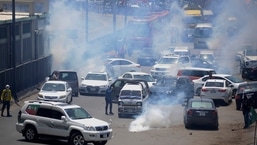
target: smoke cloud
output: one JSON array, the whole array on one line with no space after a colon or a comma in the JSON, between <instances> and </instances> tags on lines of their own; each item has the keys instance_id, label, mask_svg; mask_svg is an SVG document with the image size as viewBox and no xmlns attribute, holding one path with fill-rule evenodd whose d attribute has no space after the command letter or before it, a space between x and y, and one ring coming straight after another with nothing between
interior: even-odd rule
<instances>
[{"instance_id":1,"label":"smoke cloud","mask_svg":"<svg viewBox=\"0 0 257 145\"><path fill-rule=\"evenodd\" d=\"M214 36L209 46L210 49L214 50L218 57L222 57L223 59L217 62L223 67L228 69L231 74L238 74L240 69L234 70L236 65L235 60L235 56L237 52L243 44L248 43L252 44L256 49L257 32L257 28L256 26L257 22L256 15L257 9L257 4L249 5L245 5L244 0L228 0L224 1L220 1L220 3L214 3L210 7L217 15L212 22L214 26ZM129 131L134 132L147 131L145 130L172 127L176 121L180 120L182 125L183 116L183 112L178 112L178 110L183 110L177 108L178 106L171 100L167 101L166 99L158 98L158 103L154 105L146 105L144 109L146 111L141 115L137 116L135 120L130 123ZM181 30L183 29L180 24L182 24L181 17L182 17L181 8L175 3L173 3L170 11L174 13L174 17L172 18L170 23L176 27ZM228 29L235 26L234 32L233 36L228 34ZM233 22L228 19L232 17L237 18ZM168 31L170 29L164 28ZM175 44L181 44L180 42ZM219 70L216 71L219 72Z\"/></svg>"}]
</instances>

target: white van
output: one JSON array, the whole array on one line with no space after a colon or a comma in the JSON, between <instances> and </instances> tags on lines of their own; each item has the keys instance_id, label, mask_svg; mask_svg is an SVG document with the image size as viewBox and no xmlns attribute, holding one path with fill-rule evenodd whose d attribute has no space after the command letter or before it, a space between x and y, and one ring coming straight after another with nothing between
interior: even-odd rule
<instances>
[{"instance_id":1,"label":"white van","mask_svg":"<svg viewBox=\"0 0 257 145\"><path fill-rule=\"evenodd\" d=\"M199 25L198 23L194 29L193 39L194 45L195 50L197 48L207 48L207 49L209 48L208 45L209 42L212 37L213 33L213 28L212 24L208 23L199 23Z\"/></svg>"},{"instance_id":2,"label":"white van","mask_svg":"<svg viewBox=\"0 0 257 145\"><path fill-rule=\"evenodd\" d=\"M146 86L142 83L128 83L124 85L120 92L118 102L118 117L121 117L125 115L137 115L141 114L143 110L143 106L145 102L149 96L149 92Z\"/></svg>"}]
</instances>

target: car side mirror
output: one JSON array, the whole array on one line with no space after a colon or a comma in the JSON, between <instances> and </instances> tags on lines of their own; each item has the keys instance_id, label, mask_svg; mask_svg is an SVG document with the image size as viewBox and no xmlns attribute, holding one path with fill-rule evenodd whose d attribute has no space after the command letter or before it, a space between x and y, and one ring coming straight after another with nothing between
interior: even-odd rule
<instances>
[{"instance_id":1,"label":"car side mirror","mask_svg":"<svg viewBox=\"0 0 257 145\"><path fill-rule=\"evenodd\" d=\"M61 120L64 120L62 121L67 122L67 118L65 116L61 116Z\"/></svg>"},{"instance_id":2,"label":"car side mirror","mask_svg":"<svg viewBox=\"0 0 257 145\"><path fill-rule=\"evenodd\" d=\"M73 88L68 88L67 90L68 92L73 90L71 89Z\"/></svg>"},{"instance_id":3,"label":"car side mirror","mask_svg":"<svg viewBox=\"0 0 257 145\"><path fill-rule=\"evenodd\" d=\"M45 81L49 81L50 79L50 77L46 77L45 80Z\"/></svg>"}]
</instances>

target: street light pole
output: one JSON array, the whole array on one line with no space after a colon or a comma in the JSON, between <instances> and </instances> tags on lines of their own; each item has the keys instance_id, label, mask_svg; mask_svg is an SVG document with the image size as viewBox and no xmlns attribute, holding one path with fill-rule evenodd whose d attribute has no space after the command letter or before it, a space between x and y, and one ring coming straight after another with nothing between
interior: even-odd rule
<instances>
[{"instance_id":1,"label":"street light pole","mask_svg":"<svg viewBox=\"0 0 257 145\"><path fill-rule=\"evenodd\" d=\"M15 19L15 0L12 0L12 25L11 29L12 28L11 30L12 34L11 32L12 37L11 42L12 46L11 44L12 48L12 65L13 69L12 80L12 88L15 100L16 98L17 100L16 91L16 58L15 43L16 40L15 35L15 22L16 24Z\"/></svg>"},{"instance_id":2,"label":"street light pole","mask_svg":"<svg viewBox=\"0 0 257 145\"><path fill-rule=\"evenodd\" d=\"M84 0L87 2L85 2L86 6L85 5L86 9L86 21L85 19L86 23L86 27L85 25L86 29L85 27L86 31L86 42L88 42L88 0Z\"/></svg>"},{"instance_id":3,"label":"street light pole","mask_svg":"<svg viewBox=\"0 0 257 145\"><path fill-rule=\"evenodd\" d=\"M116 0L114 0L112 1L112 5L113 19L113 30L115 33L116 29L116 8L117 4Z\"/></svg>"}]
</instances>

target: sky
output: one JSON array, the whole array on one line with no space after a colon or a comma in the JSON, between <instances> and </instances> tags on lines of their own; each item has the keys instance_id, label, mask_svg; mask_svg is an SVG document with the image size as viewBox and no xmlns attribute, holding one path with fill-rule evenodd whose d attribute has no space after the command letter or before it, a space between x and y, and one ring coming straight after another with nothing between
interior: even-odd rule
<instances>
[{"instance_id":1,"label":"sky","mask_svg":"<svg viewBox=\"0 0 257 145\"><path fill-rule=\"evenodd\" d=\"M88 48L85 37L85 15L82 9L68 0L63 0L61 1L53 1L50 6L50 11L49 24L47 27L47 31L50 37L50 50L53 55L53 69L72 69L79 70L79 76L83 75L88 71L94 70L103 71L103 65L104 55L98 55L90 56L86 54L95 54L94 51L97 54L101 54L97 48ZM257 27L256 9L250 7L245 5L242 0L224 0L219 2L221 3L211 5L211 8L218 13L214 20L212 22L214 26L214 35L208 46L212 49L219 55L226 56L227 59L221 60L223 66L229 69L232 73L239 70L232 70L235 68L230 64L234 64L234 57L241 45L245 43L250 43L256 46L257 31ZM137 116L135 120L131 122L129 129L131 131L143 131L155 128L172 127L172 119L176 119L176 109L171 105L167 105L167 101L161 99L157 106L147 105L143 114L139 116ZM170 11L174 14L169 23L160 27L162 33L159 33L154 41L154 49L160 52L162 48L156 46L164 46L169 40L170 25L173 25L182 31L182 24L183 12L176 2L170 6ZM236 32L234 36L229 36L226 31L228 27L231 27L229 18L236 17L235 23L237 23ZM166 104L162 104L162 102L166 102Z\"/></svg>"}]
</instances>

